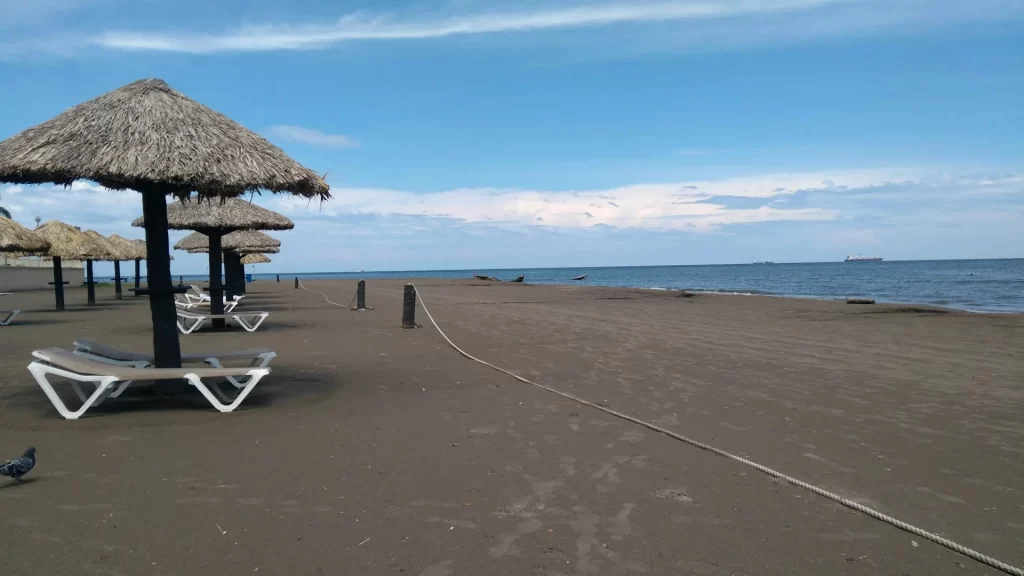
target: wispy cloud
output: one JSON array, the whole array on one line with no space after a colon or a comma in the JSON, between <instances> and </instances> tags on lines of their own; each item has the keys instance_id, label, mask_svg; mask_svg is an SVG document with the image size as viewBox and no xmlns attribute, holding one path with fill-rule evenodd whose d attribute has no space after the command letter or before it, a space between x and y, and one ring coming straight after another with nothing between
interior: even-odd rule
<instances>
[{"instance_id":1,"label":"wispy cloud","mask_svg":"<svg viewBox=\"0 0 1024 576\"><path fill-rule=\"evenodd\" d=\"M304 143L314 146L328 148L354 148L359 147L360 143L351 137L339 134L327 134L315 129L286 125L271 126L265 131L269 135L286 140Z\"/></svg>"},{"instance_id":2,"label":"wispy cloud","mask_svg":"<svg viewBox=\"0 0 1024 576\"><path fill-rule=\"evenodd\" d=\"M601 190L561 191L480 188L421 193L383 189L332 189L335 199L319 208L319 214L327 217L350 214L404 215L451 219L468 223L481 223L506 227L540 226L558 228L587 228L599 225L625 229L670 230L712 230L726 225L776 221L831 220L840 214L835 208L816 206L780 207L774 200L791 194L812 192L841 193L905 182L921 182L923 171L912 169L889 169L772 175L691 182L635 185ZM308 213L305 200L275 197L269 201L279 209L293 215ZM740 205L727 199L747 199Z\"/></svg>"},{"instance_id":3,"label":"wispy cloud","mask_svg":"<svg viewBox=\"0 0 1024 576\"><path fill-rule=\"evenodd\" d=\"M113 31L100 34L93 42L103 47L122 50L203 53L319 49L348 41L423 40L457 36L587 28L620 24L694 21L755 15L805 11L825 6L845 3L851 0L684 0L653 2L638 1L631 2L612 2L604 4L588 4L531 11L481 13L430 19L420 19L382 14L355 13L343 16L332 25L279 25L247 26L235 30L210 34Z\"/></svg>"}]
</instances>

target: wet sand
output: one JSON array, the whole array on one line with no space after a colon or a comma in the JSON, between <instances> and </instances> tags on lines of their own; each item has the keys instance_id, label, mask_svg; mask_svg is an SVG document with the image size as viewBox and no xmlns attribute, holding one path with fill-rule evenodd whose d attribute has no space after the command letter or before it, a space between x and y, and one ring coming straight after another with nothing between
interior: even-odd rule
<instances>
[{"instance_id":1,"label":"wet sand","mask_svg":"<svg viewBox=\"0 0 1024 576\"><path fill-rule=\"evenodd\" d=\"M324 304L322 296L270 282L252 284L243 308L272 312L259 332L199 333L181 338L184 351L269 347L278 352L271 374L235 414L218 414L195 392L174 401L154 399L142 385L76 422L61 420L26 370L31 350L83 337L141 352L151 349L148 306L143 299L110 300L113 288L98 291L100 305L86 309L84 291L68 291L69 311L52 313L52 293L24 293L0 298L0 308L21 307L16 325L0 328L0 456L14 457L30 444L38 449L39 465L23 486L0 480L0 572L32 574L549 574L910 574L996 574L990 568L748 468L530 386L456 355L432 329L400 329L402 281L368 281L368 302L376 310L356 313ZM856 306L812 300L704 295L680 299L670 292L422 280L419 290L446 333L467 351L543 384L595 401L804 479L1018 566L1024 562L1024 316L976 315L902 306ZM353 296L353 281L308 281L305 285L345 304Z\"/></svg>"}]
</instances>

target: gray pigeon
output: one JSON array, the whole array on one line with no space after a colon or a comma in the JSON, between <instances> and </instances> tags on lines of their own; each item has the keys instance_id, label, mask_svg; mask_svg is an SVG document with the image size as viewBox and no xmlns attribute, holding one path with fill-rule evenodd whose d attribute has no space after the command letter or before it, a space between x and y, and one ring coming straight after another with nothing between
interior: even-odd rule
<instances>
[{"instance_id":1,"label":"gray pigeon","mask_svg":"<svg viewBox=\"0 0 1024 576\"><path fill-rule=\"evenodd\" d=\"M24 452L23 456L8 461L0 466L0 476L8 476L13 478L17 482L21 482L21 477L31 471L35 465L36 461L35 456L36 449L31 447Z\"/></svg>"}]
</instances>

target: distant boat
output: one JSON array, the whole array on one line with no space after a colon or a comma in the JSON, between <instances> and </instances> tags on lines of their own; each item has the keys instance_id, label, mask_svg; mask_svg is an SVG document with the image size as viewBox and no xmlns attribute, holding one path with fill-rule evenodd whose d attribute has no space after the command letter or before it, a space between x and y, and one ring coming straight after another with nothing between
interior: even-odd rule
<instances>
[{"instance_id":1,"label":"distant boat","mask_svg":"<svg viewBox=\"0 0 1024 576\"><path fill-rule=\"evenodd\" d=\"M572 278L571 280L576 281L586 280L587 276L586 274Z\"/></svg>"},{"instance_id":2,"label":"distant boat","mask_svg":"<svg viewBox=\"0 0 1024 576\"><path fill-rule=\"evenodd\" d=\"M756 265L765 264L775 264L775 262L773 261L756 261L752 263Z\"/></svg>"},{"instance_id":3,"label":"distant boat","mask_svg":"<svg viewBox=\"0 0 1024 576\"><path fill-rule=\"evenodd\" d=\"M353 271L356 273L361 273L365 271L361 269L360 269Z\"/></svg>"},{"instance_id":4,"label":"distant boat","mask_svg":"<svg viewBox=\"0 0 1024 576\"><path fill-rule=\"evenodd\" d=\"M884 259L881 257L873 256L851 255L847 255L845 261L846 262L854 262L877 261L881 261Z\"/></svg>"}]
</instances>

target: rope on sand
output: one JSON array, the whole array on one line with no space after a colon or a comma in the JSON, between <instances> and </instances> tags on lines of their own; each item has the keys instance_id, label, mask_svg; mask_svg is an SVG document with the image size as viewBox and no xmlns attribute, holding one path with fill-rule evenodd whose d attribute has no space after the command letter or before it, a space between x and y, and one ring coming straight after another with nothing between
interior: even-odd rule
<instances>
[{"instance_id":1,"label":"rope on sand","mask_svg":"<svg viewBox=\"0 0 1024 576\"><path fill-rule=\"evenodd\" d=\"M326 294L320 292L312 291L306 288L299 279L298 283L301 288L306 291L314 293L319 294L324 297L325 301L333 305L343 308L350 308L353 302L356 300L357 294L354 294L351 300L348 305L343 305L332 301L328 298Z\"/></svg>"},{"instance_id":2,"label":"rope on sand","mask_svg":"<svg viewBox=\"0 0 1024 576\"><path fill-rule=\"evenodd\" d=\"M519 381L552 393L573 401L705 450L741 463L768 475L785 481L900 529L945 547L991 567L1015 576L1024 576L1024 570L1010 565L945 538L823 489L770 468L720 449L676 433L656 425L588 401L548 386L531 381L507 370L473 356L463 350L450 339L435 321L417 288L417 299L433 326L449 345L462 356L514 378Z\"/></svg>"}]
</instances>

